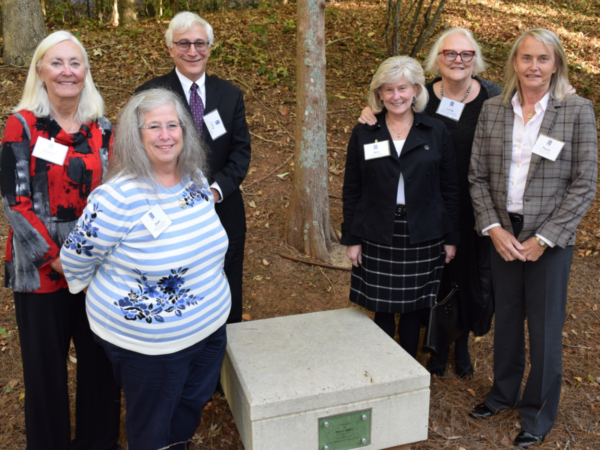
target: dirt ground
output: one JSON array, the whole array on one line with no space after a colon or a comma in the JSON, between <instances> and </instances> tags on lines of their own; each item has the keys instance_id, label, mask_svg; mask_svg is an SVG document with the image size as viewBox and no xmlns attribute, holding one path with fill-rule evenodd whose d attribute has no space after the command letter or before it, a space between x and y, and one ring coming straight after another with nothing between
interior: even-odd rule
<instances>
[{"instance_id":1,"label":"dirt ground","mask_svg":"<svg viewBox=\"0 0 600 450\"><path fill-rule=\"evenodd\" d=\"M208 65L208 72L230 81L244 90L249 126L253 137L251 169L243 185L248 227L244 273L243 304L245 321L349 307L349 272L306 264L283 258L279 254L305 258L284 242L284 226L293 174L295 107L295 5L279 7L221 13L205 16L213 25L217 42ZM596 200L580 227L570 283L563 347L564 381L557 423L541 449L600 449L600 259L597 246L600 235L600 201ZM580 94L600 105L600 95L594 88L600 85L600 7L588 2L450 1L435 33L450 25L469 27L483 46L491 67L481 76L499 82L510 43L525 29L539 26L556 30L568 50L572 83ZM327 48L328 149L331 217L334 228L339 230L342 219L341 190L347 140L363 105L370 78L386 53L383 35L385 3L369 2L330 3L326 10L327 42L339 40ZM476 376L470 380L460 380L450 366L443 378L432 378L429 439L412 447L416 449L508 449L519 429L518 413L511 411L489 421L473 421L466 416L472 407L481 402L492 385L493 343L492 333L469 341ZM107 117L115 123L117 113L134 89L144 81L172 69L162 38L167 22L145 21L126 31L89 25L72 28L78 32L90 55L93 76L107 104ZM11 290L0 288L0 450L25 449L24 396L19 342ZM243 449L242 445L226 401L217 395L208 404L194 440L197 449ZM0 65L0 131L21 93L27 70ZM4 215L0 213L0 253L4 253L8 226ZM428 355L419 353L418 360L425 365ZM77 365L67 360L71 376ZM120 443L126 443L124 425Z\"/></svg>"}]
</instances>

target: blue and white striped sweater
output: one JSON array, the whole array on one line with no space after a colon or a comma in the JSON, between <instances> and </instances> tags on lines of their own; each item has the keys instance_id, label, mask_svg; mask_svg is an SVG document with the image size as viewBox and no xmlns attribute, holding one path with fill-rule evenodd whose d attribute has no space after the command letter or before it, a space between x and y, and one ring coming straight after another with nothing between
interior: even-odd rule
<instances>
[{"instance_id":1,"label":"blue and white striped sweater","mask_svg":"<svg viewBox=\"0 0 600 450\"><path fill-rule=\"evenodd\" d=\"M173 353L188 347L209 336L226 322L231 304L229 286L223 271L224 258L228 245L227 236L215 212L212 195L204 177L202 186L196 186L190 181L170 189L158 187L156 192L145 184L125 177L118 177L94 190L88 200L88 204L76 227L66 239L61 252L61 259L70 291L76 293L88 287L86 305L91 328L101 338L117 346L145 354L164 354ZM156 240L143 224L141 218L157 203L173 222ZM178 205L182 199L188 206L183 209Z\"/></svg>"}]
</instances>

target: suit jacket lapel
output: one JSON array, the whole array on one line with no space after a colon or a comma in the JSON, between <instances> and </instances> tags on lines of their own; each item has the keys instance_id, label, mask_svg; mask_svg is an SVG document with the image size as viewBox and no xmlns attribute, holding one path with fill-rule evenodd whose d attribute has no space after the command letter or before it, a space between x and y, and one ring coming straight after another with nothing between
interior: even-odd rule
<instances>
[{"instance_id":1,"label":"suit jacket lapel","mask_svg":"<svg viewBox=\"0 0 600 450\"><path fill-rule=\"evenodd\" d=\"M513 136L514 118L514 111L512 105L510 104L505 106L504 115L504 134L503 157L503 163L505 183L504 191L508 193L509 180L512 157Z\"/></svg>"},{"instance_id":2,"label":"suit jacket lapel","mask_svg":"<svg viewBox=\"0 0 600 450\"><path fill-rule=\"evenodd\" d=\"M209 113L218 108L220 100L221 94L217 86L212 77L206 74L205 81L205 89L206 97L205 114ZM203 126L203 134L206 141L210 138L210 134L209 134L206 126ZM227 133L232 133L234 130L227 130L226 129Z\"/></svg>"},{"instance_id":3,"label":"suit jacket lapel","mask_svg":"<svg viewBox=\"0 0 600 450\"><path fill-rule=\"evenodd\" d=\"M543 122L542 123L539 134L543 134L547 136L550 136L552 126L553 126L556 117L557 111L555 107L560 107L560 103L551 98L548 102L547 108L544 114ZM532 153L531 158L525 189L526 190L539 163L542 158L540 155Z\"/></svg>"},{"instance_id":4,"label":"suit jacket lapel","mask_svg":"<svg viewBox=\"0 0 600 450\"><path fill-rule=\"evenodd\" d=\"M170 89L178 95L179 95L185 106L190 114L191 116L191 109L187 100L187 98L175 69L173 69L167 76L167 83Z\"/></svg>"}]
</instances>

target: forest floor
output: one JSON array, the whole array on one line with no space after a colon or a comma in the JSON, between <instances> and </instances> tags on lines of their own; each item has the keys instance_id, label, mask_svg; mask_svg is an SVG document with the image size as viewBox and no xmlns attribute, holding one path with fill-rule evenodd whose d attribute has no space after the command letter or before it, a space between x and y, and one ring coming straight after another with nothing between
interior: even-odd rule
<instances>
[{"instance_id":1,"label":"forest floor","mask_svg":"<svg viewBox=\"0 0 600 450\"><path fill-rule=\"evenodd\" d=\"M294 152L296 35L295 5L209 14L204 17L214 26L216 42L206 71L234 83L244 91L248 124L252 135L252 163L243 187L248 222L243 295L244 320L254 320L349 307L349 272L319 267L282 258L279 254L304 258L284 242L284 226L294 168L292 158ZM500 83L506 58L514 39L528 28L542 27L554 30L562 40L569 58L570 79L579 94L592 100L600 117L600 5L595 2L563 0L545 1L450 0L429 44L417 56L422 62L435 36L447 26L469 27L482 45L490 68L480 76ZM563 344L564 368L561 402L556 425L541 448L600 449L600 200L595 200L579 229L571 279ZM331 215L333 227L339 231L342 218L341 194L347 141L364 104L372 75L385 56L384 26L385 1L327 3L326 18L327 64L327 129ZM444 377L432 379L429 440L413 445L414 449L508 449L519 429L518 413L511 411L489 421L473 421L466 416L472 407L483 400L492 383L493 333L469 341L476 376L470 380L460 380L449 367ZM79 35L90 56L93 76L107 104L107 117L115 124L118 112L138 85L173 68L162 37L169 21L141 21L138 26L119 30L91 24L67 27ZM0 287L0 450L25 449L24 386L12 291ZM243 449L226 401L216 396L208 404L194 440L198 449ZM0 134L12 107L19 101L27 71L1 64L0 69ZM0 253L4 253L8 226L3 214L0 218ZM72 398L76 364L68 360ZM419 353L418 360L425 365L428 355ZM48 24L51 30L63 28L62 24ZM125 443L124 425L120 442Z\"/></svg>"}]
</instances>

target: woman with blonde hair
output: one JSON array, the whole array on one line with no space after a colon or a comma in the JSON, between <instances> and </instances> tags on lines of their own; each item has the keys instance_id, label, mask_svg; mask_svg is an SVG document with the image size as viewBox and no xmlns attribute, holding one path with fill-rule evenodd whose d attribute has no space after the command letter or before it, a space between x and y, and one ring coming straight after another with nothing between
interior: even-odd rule
<instances>
[{"instance_id":1,"label":"woman with blonde hair","mask_svg":"<svg viewBox=\"0 0 600 450\"><path fill-rule=\"evenodd\" d=\"M3 138L0 163L3 206L10 228L6 246L5 285L13 290L23 363L24 380L26 389L25 408L27 446L28 450L49 449L113 450L118 447L120 416L120 390L113 377L111 365L103 349L95 343L86 315L84 293L70 295L59 257L60 248L87 204L88 194L102 182L113 140L113 127L104 116L104 103L93 82L85 49L73 35L65 31L58 31L45 38L38 46L33 56L22 98L7 121ZM76 434L71 444L69 396L66 360L72 338L77 355Z\"/></svg>"},{"instance_id":2,"label":"woman with blonde hair","mask_svg":"<svg viewBox=\"0 0 600 450\"><path fill-rule=\"evenodd\" d=\"M475 128L483 103L488 99L501 94L502 90L496 83L480 78L477 74L485 71L487 66L480 46L469 31L463 28L451 28L442 33L433 45L425 62L425 69L436 78L424 86L429 94L429 100L424 113L443 122L450 133L456 158L460 200L460 250L444 272L438 298L444 298L451 288L453 280L460 288L460 316L463 333L455 342L455 372L462 378L472 376L474 372L468 349L468 339L471 331L478 336L489 332L493 310L493 303L489 262L489 237L479 237L474 229L474 214L469 192L468 173ZM433 354L428 363L428 371L441 377L445 372L450 352L449 348L437 354ZM375 123L366 107L358 121Z\"/></svg>"},{"instance_id":3,"label":"woman with blonde hair","mask_svg":"<svg viewBox=\"0 0 600 450\"><path fill-rule=\"evenodd\" d=\"M505 75L505 95L486 101L481 112L474 139L469 177L477 231L490 236L493 244L490 256L494 295L497 300L494 334L494 383L484 402L476 406L469 415L474 418L488 418L510 409L518 409L521 430L514 440L515 446L528 447L543 441L555 423L560 399L562 378L562 334L566 313L567 291L577 227L588 210L596 193L598 161L598 148L595 114L591 101L565 92L568 86L568 63L563 47L555 33L544 29L531 29L517 39L508 58ZM528 328L531 367L523 393L521 389L526 363L525 320Z\"/></svg>"},{"instance_id":4,"label":"woman with blonde hair","mask_svg":"<svg viewBox=\"0 0 600 450\"><path fill-rule=\"evenodd\" d=\"M433 305L444 265L454 257L459 240L458 225L458 190L455 161L450 135L443 123L422 113L427 104L428 93L424 86L423 70L416 60L403 56L390 58L383 62L373 77L369 94L369 105L376 114L376 121L374 125L359 124L354 128L348 147L343 193L342 244L347 246L347 254L353 265L350 300L375 313L375 322L393 339L396 331L395 313L401 314L398 330L402 347L412 356L416 356L419 337L421 311Z\"/></svg>"}]
</instances>

